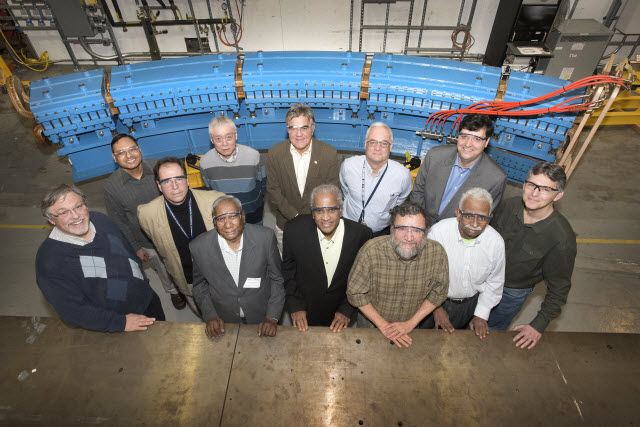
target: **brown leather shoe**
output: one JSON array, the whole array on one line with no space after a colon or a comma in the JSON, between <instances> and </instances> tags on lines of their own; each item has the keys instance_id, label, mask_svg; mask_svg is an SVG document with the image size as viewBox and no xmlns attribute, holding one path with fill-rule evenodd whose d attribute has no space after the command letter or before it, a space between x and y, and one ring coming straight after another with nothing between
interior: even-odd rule
<instances>
[{"instance_id":1,"label":"brown leather shoe","mask_svg":"<svg viewBox=\"0 0 640 427\"><path fill-rule=\"evenodd\" d=\"M185 308L187 302L185 296L181 293L179 292L175 294L170 294L171 296L171 300L173 305L177 310L181 310Z\"/></svg>"}]
</instances>

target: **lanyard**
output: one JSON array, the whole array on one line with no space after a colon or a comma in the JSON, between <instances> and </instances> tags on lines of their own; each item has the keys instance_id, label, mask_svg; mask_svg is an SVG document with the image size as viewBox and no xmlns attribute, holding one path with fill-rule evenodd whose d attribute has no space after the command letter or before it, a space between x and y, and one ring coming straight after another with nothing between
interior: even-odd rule
<instances>
[{"instance_id":1,"label":"lanyard","mask_svg":"<svg viewBox=\"0 0 640 427\"><path fill-rule=\"evenodd\" d=\"M188 235L182 226L177 219L175 215L169 206L165 198L164 202L167 210L179 228L185 236L189 241L193 240L193 225L192 204L192 200L193 199L189 198L189 219L190 231L190 235Z\"/></svg>"},{"instance_id":2,"label":"lanyard","mask_svg":"<svg viewBox=\"0 0 640 427\"><path fill-rule=\"evenodd\" d=\"M362 174L362 211L358 222L364 224L365 210L372 198L385 175L388 168L388 161L383 172L366 202L365 201L365 180L366 162L366 158L363 163Z\"/></svg>"}]
</instances>

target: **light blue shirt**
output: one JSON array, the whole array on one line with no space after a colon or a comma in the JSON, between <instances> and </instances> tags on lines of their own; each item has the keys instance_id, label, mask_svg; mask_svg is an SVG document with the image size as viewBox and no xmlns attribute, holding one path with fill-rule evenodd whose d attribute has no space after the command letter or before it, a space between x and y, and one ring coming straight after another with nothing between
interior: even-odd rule
<instances>
[{"instance_id":1,"label":"light blue shirt","mask_svg":"<svg viewBox=\"0 0 640 427\"><path fill-rule=\"evenodd\" d=\"M412 181L410 171L398 162L391 160L387 161L388 168L373 197L366 207L364 220L365 224L375 232L382 230L389 225L389 210L405 201L411 191ZM372 176L372 170L364 155L348 158L342 163L340 171L340 181L344 197L344 210L343 217L355 221L359 220L363 205L362 187L363 165L364 167L364 202L366 202L374 188L382 176L385 166L379 170L377 176Z\"/></svg>"},{"instance_id":2,"label":"light blue shirt","mask_svg":"<svg viewBox=\"0 0 640 427\"><path fill-rule=\"evenodd\" d=\"M438 213L439 216L446 207L463 183L464 183L475 164L477 164L477 161L467 168L462 168L459 164L459 158L456 154L456 159L451 171L447 184L444 191L443 196Z\"/></svg>"}]
</instances>

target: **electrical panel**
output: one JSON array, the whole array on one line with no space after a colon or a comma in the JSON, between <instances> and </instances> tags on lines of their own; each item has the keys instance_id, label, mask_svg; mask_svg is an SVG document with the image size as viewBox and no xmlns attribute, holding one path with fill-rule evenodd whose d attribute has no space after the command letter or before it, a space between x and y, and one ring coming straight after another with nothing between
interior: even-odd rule
<instances>
[{"instance_id":1,"label":"electrical panel","mask_svg":"<svg viewBox=\"0 0 640 427\"><path fill-rule=\"evenodd\" d=\"M90 37L95 36L96 32L92 25L90 18L87 14L82 2L78 1L64 0L48 0L48 4L52 12L62 31L66 37Z\"/></svg>"},{"instance_id":2,"label":"electrical panel","mask_svg":"<svg viewBox=\"0 0 640 427\"><path fill-rule=\"evenodd\" d=\"M559 25L557 29L551 32L547 44L553 54L553 58L544 58L540 60L537 70L547 76L559 78L566 80L575 81L592 75L598 64L614 32L593 19L575 19L566 21Z\"/></svg>"}]
</instances>

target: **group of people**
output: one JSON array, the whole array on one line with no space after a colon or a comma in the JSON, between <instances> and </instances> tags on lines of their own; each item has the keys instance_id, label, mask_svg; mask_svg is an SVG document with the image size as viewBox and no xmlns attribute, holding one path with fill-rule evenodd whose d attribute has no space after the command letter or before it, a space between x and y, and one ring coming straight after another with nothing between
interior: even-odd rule
<instances>
[{"instance_id":1,"label":"group of people","mask_svg":"<svg viewBox=\"0 0 640 427\"><path fill-rule=\"evenodd\" d=\"M365 136L364 155L349 157L340 165L335 147L314 138L315 120L311 107L296 103L284 117L289 138L269 148L266 165L258 151L239 143L235 122L226 116L215 117L208 126L213 149L200 158L200 170L207 189L190 189L184 162L177 158L145 159L133 135L117 135L111 144L113 158L119 167L107 180L103 190L108 216L88 209L86 196L75 186L63 184L53 187L42 197L42 213L54 227L35 257L37 282L44 295L67 324L98 331L143 331L156 320L165 320L164 311L143 270L143 262L151 263L177 311L189 306L205 323L205 334L215 339L224 334L225 323L255 324L259 335L275 336L284 311L301 332L312 326L325 326L337 333L347 326L375 327L398 346L410 346L414 328L471 329L482 339L493 329L507 330L537 283L544 281L548 289L538 314L529 324L516 326L515 344L523 348L533 348L550 321L557 317L569 294L577 240L567 220L553 206L563 196L566 177L561 167L543 161L529 170L522 196L501 201L508 177L484 151L493 133L493 123L486 115L468 114L461 122L457 143L429 149L413 185L409 170L389 157L393 147L393 131L381 121L371 124ZM273 230L262 226L265 193L275 206L276 225Z\"/></svg>"}]
</instances>

